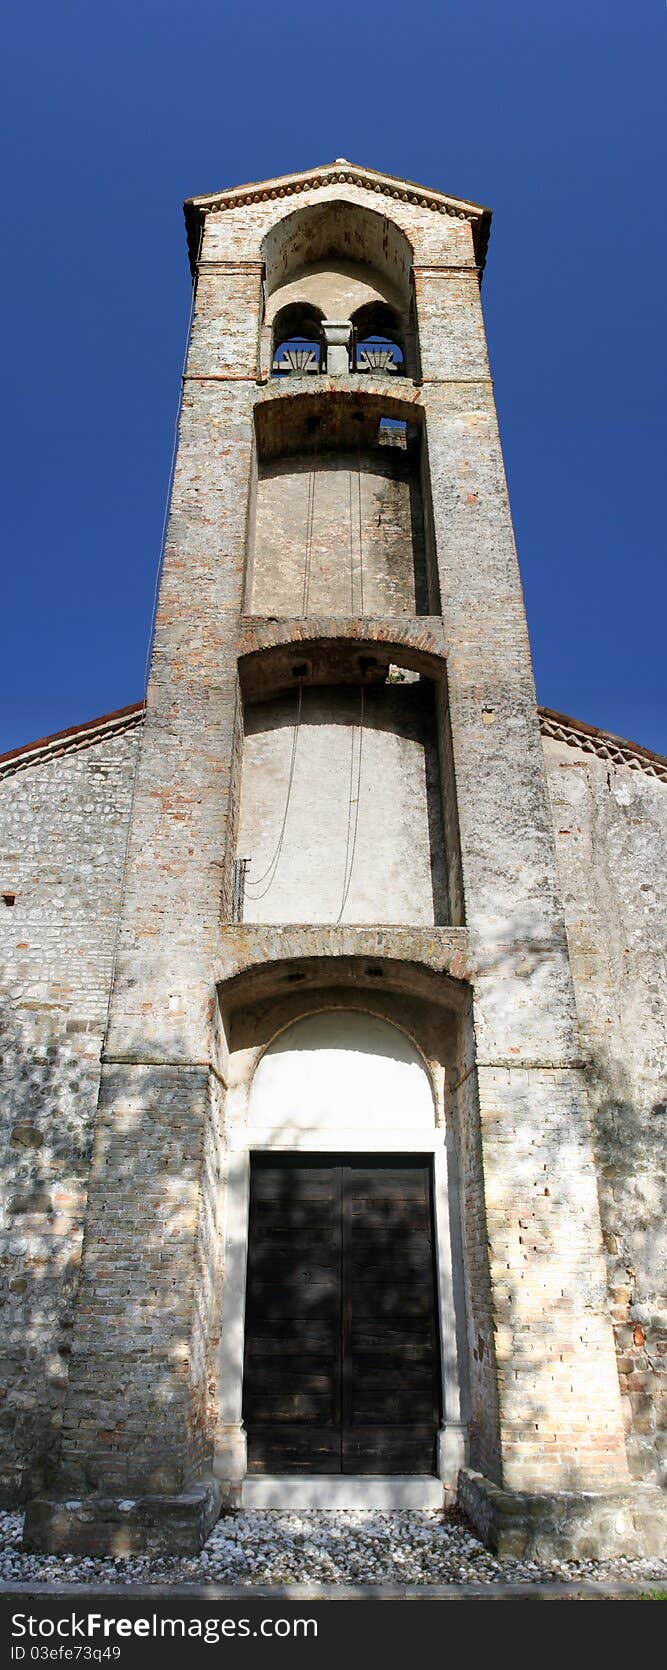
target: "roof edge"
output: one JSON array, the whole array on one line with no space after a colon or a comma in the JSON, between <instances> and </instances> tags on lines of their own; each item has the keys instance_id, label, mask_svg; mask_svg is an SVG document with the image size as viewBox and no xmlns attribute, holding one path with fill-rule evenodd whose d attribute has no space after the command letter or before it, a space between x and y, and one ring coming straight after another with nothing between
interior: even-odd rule
<instances>
[{"instance_id":1,"label":"roof edge","mask_svg":"<svg viewBox=\"0 0 667 1670\"><path fill-rule=\"evenodd\" d=\"M624 764L633 769L639 769L662 781L667 782L667 758L639 744L570 717L550 708L540 707L538 711L541 734L553 740L561 741L584 752L591 752L614 763Z\"/></svg>"},{"instance_id":2,"label":"roof edge","mask_svg":"<svg viewBox=\"0 0 667 1670\"><path fill-rule=\"evenodd\" d=\"M46 759L89 746L111 735L119 734L141 723L146 703L142 700L88 721L81 725L70 727L9 751L0 756L0 779L12 775L30 765L41 763Z\"/></svg>"},{"instance_id":3,"label":"roof edge","mask_svg":"<svg viewBox=\"0 0 667 1670\"><path fill-rule=\"evenodd\" d=\"M641 770L654 778L667 783L667 757L636 743L546 707L537 707L541 735L617 763ZM89 746L108 737L133 728L142 722L146 704L141 701L53 734L0 755L0 779L46 759Z\"/></svg>"}]
</instances>

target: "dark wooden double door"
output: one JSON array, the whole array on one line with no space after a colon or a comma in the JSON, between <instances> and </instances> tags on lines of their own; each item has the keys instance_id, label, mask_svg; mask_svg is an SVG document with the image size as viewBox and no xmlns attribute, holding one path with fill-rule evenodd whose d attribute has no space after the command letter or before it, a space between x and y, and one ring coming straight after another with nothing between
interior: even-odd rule
<instances>
[{"instance_id":1,"label":"dark wooden double door","mask_svg":"<svg viewBox=\"0 0 667 1670\"><path fill-rule=\"evenodd\" d=\"M283 1159L253 1158L251 1176L244 1385L244 1419L248 1436L248 1465L250 1473L409 1474L434 1472L440 1400L439 1357L435 1299L433 1218L430 1163L423 1158L380 1157Z\"/></svg>"}]
</instances>

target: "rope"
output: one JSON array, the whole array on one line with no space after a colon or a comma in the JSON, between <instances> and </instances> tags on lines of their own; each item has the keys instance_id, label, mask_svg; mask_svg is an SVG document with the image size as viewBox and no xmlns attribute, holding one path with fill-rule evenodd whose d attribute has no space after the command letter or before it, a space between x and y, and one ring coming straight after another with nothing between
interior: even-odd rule
<instances>
[{"instance_id":1,"label":"rope","mask_svg":"<svg viewBox=\"0 0 667 1670\"><path fill-rule=\"evenodd\" d=\"M348 493L349 527L350 571L350 605L351 615L354 616L354 557L353 534L353 507L352 503L353 495L353 473L351 469L348 473Z\"/></svg>"},{"instance_id":2,"label":"rope","mask_svg":"<svg viewBox=\"0 0 667 1670\"><path fill-rule=\"evenodd\" d=\"M290 765L285 805L280 832L275 850L269 864L261 876L246 881L246 890L254 901L262 899L269 891L275 878L284 840L294 777L296 755L302 708L303 683L300 679L296 720L293 730ZM260 886L270 877L262 892L254 893L252 889Z\"/></svg>"},{"instance_id":3,"label":"rope","mask_svg":"<svg viewBox=\"0 0 667 1670\"><path fill-rule=\"evenodd\" d=\"M361 456L359 435L357 438L357 478L358 500L358 535L359 557L359 568L360 614L363 618L364 610L363 567L362 532Z\"/></svg>"},{"instance_id":4,"label":"rope","mask_svg":"<svg viewBox=\"0 0 667 1670\"><path fill-rule=\"evenodd\" d=\"M337 925L341 922L349 893L356 850L359 815L364 719L364 684L360 685L360 708L359 743L357 767L356 806L354 821L354 829L352 835L352 807L354 803L353 789L354 771L354 729L352 735L350 762L350 773L346 846L343 896L339 914L336 920Z\"/></svg>"},{"instance_id":5,"label":"rope","mask_svg":"<svg viewBox=\"0 0 667 1670\"><path fill-rule=\"evenodd\" d=\"M193 267L191 294L180 380L180 386L174 423L171 454L164 504L159 547L153 590L151 612L144 665L143 700L146 703L151 659L154 642L160 584L164 563L166 538L178 447L178 436L183 404L186 371L195 306L197 274L203 239L204 225L202 220L196 257ZM129 852L139 766L143 749L146 721L141 726L135 757L123 855L120 891L112 958L102 1049L103 1054L107 1040L118 956L123 908L126 896Z\"/></svg>"},{"instance_id":6,"label":"rope","mask_svg":"<svg viewBox=\"0 0 667 1670\"><path fill-rule=\"evenodd\" d=\"M287 789L284 811L277 843L270 861L264 872L259 877L246 877L245 891L253 902L258 902L268 894L275 879L284 841L293 785L298 740L302 711L303 681L300 679L296 720L293 731ZM307 615L312 565L312 555L314 532L315 493L319 438L316 430L313 467L309 474L306 513L305 549L302 599L302 619Z\"/></svg>"},{"instance_id":7,"label":"rope","mask_svg":"<svg viewBox=\"0 0 667 1670\"><path fill-rule=\"evenodd\" d=\"M318 456L319 435L316 429L313 467L309 475L306 521L306 531L304 573L302 601L302 618L306 617L308 610L314 534L315 493Z\"/></svg>"}]
</instances>

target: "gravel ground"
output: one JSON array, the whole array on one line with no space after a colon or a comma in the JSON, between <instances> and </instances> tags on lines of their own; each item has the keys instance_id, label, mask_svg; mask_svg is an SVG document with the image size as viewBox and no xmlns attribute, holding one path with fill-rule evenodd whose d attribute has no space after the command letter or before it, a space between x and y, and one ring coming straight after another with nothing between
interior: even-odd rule
<instances>
[{"instance_id":1,"label":"gravel ground","mask_svg":"<svg viewBox=\"0 0 667 1670\"><path fill-rule=\"evenodd\" d=\"M540 1563L516 1560L499 1561L487 1551L455 1511L444 1517L436 1511L381 1512L377 1511L274 1511L248 1512L220 1519L201 1553L195 1557L126 1557L117 1559L30 1555L21 1552L22 1515L0 1512L0 1582L186 1584L209 1582L244 1586L306 1583L408 1585L568 1581L667 1585L667 1560L559 1561Z\"/></svg>"}]
</instances>

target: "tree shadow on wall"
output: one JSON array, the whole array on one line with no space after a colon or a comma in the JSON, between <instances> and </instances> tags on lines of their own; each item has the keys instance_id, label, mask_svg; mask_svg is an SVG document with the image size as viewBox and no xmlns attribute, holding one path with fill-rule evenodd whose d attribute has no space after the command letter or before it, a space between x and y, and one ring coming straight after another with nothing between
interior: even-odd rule
<instances>
[{"instance_id":1,"label":"tree shadow on wall","mask_svg":"<svg viewBox=\"0 0 667 1670\"><path fill-rule=\"evenodd\" d=\"M652 1085L642 1106L626 1066L610 1053L604 1057L593 1049L588 1074L597 1180L607 1271L608 1288L628 1435L628 1460L633 1477L660 1479L660 1404L664 1394L664 1338L667 1327L667 1297L665 1289L665 1220L667 1209L665 1142L667 1102L652 1100L656 1086Z\"/></svg>"},{"instance_id":2,"label":"tree shadow on wall","mask_svg":"<svg viewBox=\"0 0 667 1670\"><path fill-rule=\"evenodd\" d=\"M137 1376L137 1365L155 1350L155 1368L151 1372L151 1411L146 1411L146 1451L159 1456L165 1449L161 1424L174 1401L174 1388L202 1427L212 1370L213 1330L210 1319L218 1299L215 1208L219 1163L209 1119L186 1151L182 1120L159 1120L165 1089L164 1070L146 1069L136 1106L128 1096L106 1161L107 1136L98 1115L100 1029L68 1038L58 1015L59 1033L43 1006L33 1021L5 1001L0 1008L3 1095L0 1131L3 1153L4 1209L1 1229L3 1325L0 1418L0 1497L9 1505L62 1485L62 1436L68 1386L76 1385L76 1410L68 1417L78 1453L77 1422L85 1426L94 1407L100 1428L82 1437L82 1454L91 1453L76 1482L84 1494L97 1488L117 1453L130 1453L124 1429L129 1387ZM157 1461L154 1487L161 1488ZM185 1298L190 1282L197 1292Z\"/></svg>"},{"instance_id":3,"label":"tree shadow on wall","mask_svg":"<svg viewBox=\"0 0 667 1670\"><path fill-rule=\"evenodd\" d=\"M3 1156L2 1271L2 1386L0 1408L0 1493L11 1502L46 1483L59 1434L62 1405L67 1383L74 1304L79 1278L81 1238L99 1068L97 1040L86 1037L84 1057L66 1036L56 1034L43 1014L31 1019L4 999L0 1004L0 1053L3 1085L0 1126Z\"/></svg>"}]
</instances>

